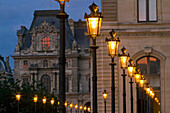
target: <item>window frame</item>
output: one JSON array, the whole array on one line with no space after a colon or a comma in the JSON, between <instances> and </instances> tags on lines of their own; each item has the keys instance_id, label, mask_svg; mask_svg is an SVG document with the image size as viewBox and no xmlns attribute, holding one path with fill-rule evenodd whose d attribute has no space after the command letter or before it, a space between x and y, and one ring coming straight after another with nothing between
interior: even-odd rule
<instances>
[{"instance_id":1,"label":"window frame","mask_svg":"<svg viewBox=\"0 0 170 113\"><path fill-rule=\"evenodd\" d=\"M28 62L29 61L25 60L23 62L23 68L28 68Z\"/></svg>"},{"instance_id":2,"label":"window frame","mask_svg":"<svg viewBox=\"0 0 170 113\"><path fill-rule=\"evenodd\" d=\"M44 51L48 51L50 48L50 39L47 35L46 37L42 38L42 50ZM44 48L47 47L49 48ZM46 41L46 39L47 39L47 40ZM46 45L46 43L47 43L47 44Z\"/></svg>"},{"instance_id":3,"label":"window frame","mask_svg":"<svg viewBox=\"0 0 170 113\"><path fill-rule=\"evenodd\" d=\"M149 17L149 10L150 12L149 7L149 0L146 0L146 21L141 21L139 17L139 0L137 0L137 19L138 23L151 22L158 22L158 0L156 0L156 20L150 20Z\"/></svg>"},{"instance_id":4,"label":"window frame","mask_svg":"<svg viewBox=\"0 0 170 113\"><path fill-rule=\"evenodd\" d=\"M42 87L45 88L45 89L47 92L51 92L51 87L53 86L51 85L51 79L50 76L46 74L41 77ZM49 81L47 81L47 77L49 78ZM44 80L46 81L44 82ZM44 79L45 78L45 79ZM44 79L44 80L43 79Z\"/></svg>"}]
</instances>

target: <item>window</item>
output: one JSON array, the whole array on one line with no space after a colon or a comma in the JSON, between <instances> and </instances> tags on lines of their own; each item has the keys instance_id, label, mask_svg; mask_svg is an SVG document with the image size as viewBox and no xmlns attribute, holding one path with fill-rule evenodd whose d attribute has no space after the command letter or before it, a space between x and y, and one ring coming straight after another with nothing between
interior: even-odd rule
<instances>
[{"instance_id":1,"label":"window","mask_svg":"<svg viewBox=\"0 0 170 113\"><path fill-rule=\"evenodd\" d=\"M28 78L23 78L23 85L27 86L29 83L29 82Z\"/></svg>"},{"instance_id":2,"label":"window","mask_svg":"<svg viewBox=\"0 0 170 113\"><path fill-rule=\"evenodd\" d=\"M49 49L50 45L50 39L47 37L46 37L42 39L42 47L43 51L45 51Z\"/></svg>"},{"instance_id":3,"label":"window","mask_svg":"<svg viewBox=\"0 0 170 113\"><path fill-rule=\"evenodd\" d=\"M141 22L157 21L157 0L138 0L138 21Z\"/></svg>"},{"instance_id":4,"label":"window","mask_svg":"<svg viewBox=\"0 0 170 113\"><path fill-rule=\"evenodd\" d=\"M26 60L24 60L23 65L24 63L24 68L28 68L28 61Z\"/></svg>"},{"instance_id":5,"label":"window","mask_svg":"<svg viewBox=\"0 0 170 113\"><path fill-rule=\"evenodd\" d=\"M91 80L89 76L88 81L88 87L90 93L91 91Z\"/></svg>"},{"instance_id":6,"label":"window","mask_svg":"<svg viewBox=\"0 0 170 113\"><path fill-rule=\"evenodd\" d=\"M47 60L43 60L43 67L48 67L48 61Z\"/></svg>"},{"instance_id":7,"label":"window","mask_svg":"<svg viewBox=\"0 0 170 113\"><path fill-rule=\"evenodd\" d=\"M66 92L69 92L69 77L66 77L66 81L65 84L66 82L66 86L65 89L66 87Z\"/></svg>"},{"instance_id":8,"label":"window","mask_svg":"<svg viewBox=\"0 0 170 113\"><path fill-rule=\"evenodd\" d=\"M145 79L146 77L146 82L148 82L150 84L154 91L156 95L159 99L160 101L160 60L154 57L148 56L144 57L143 57L137 60L137 67L139 67L142 75L144 75ZM139 97L138 103L138 107L140 110L141 102L141 93L138 93ZM154 107L155 107L154 105L150 108L152 112L153 108ZM148 103L147 99L146 102L147 103Z\"/></svg>"},{"instance_id":9,"label":"window","mask_svg":"<svg viewBox=\"0 0 170 113\"><path fill-rule=\"evenodd\" d=\"M42 84L43 88L45 88L47 92L51 92L51 80L49 76L48 75L44 75L41 77L41 81L43 85Z\"/></svg>"}]
</instances>

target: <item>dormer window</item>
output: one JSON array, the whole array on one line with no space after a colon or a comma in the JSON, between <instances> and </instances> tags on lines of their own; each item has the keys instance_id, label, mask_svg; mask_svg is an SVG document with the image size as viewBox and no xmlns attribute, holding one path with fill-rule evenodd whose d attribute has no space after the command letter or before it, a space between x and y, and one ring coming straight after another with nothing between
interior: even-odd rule
<instances>
[{"instance_id":1,"label":"dormer window","mask_svg":"<svg viewBox=\"0 0 170 113\"><path fill-rule=\"evenodd\" d=\"M43 51L47 51L50 47L50 39L48 37L44 37L42 40L42 47Z\"/></svg>"},{"instance_id":2,"label":"dormer window","mask_svg":"<svg viewBox=\"0 0 170 113\"><path fill-rule=\"evenodd\" d=\"M26 60L24 60L23 64L25 65L22 67L27 68L28 68L28 61Z\"/></svg>"}]
</instances>

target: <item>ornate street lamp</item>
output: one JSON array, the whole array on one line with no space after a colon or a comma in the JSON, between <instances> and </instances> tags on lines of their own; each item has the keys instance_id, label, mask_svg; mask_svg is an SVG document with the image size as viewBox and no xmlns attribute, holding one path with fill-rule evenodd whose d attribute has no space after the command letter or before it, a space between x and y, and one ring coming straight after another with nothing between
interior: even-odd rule
<instances>
[{"instance_id":1,"label":"ornate street lamp","mask_svg":"<svg viewBox=\"0 0 170 113\"><path fill-rule=\"evenodd\" d=\"M67 101L65 101L64 105L66 108L68 104Z\"/></svg>"},{"instance_id":2,"label":"ornate street lamp","mask_svg":"<svg viewBox=\"0 0 170 113\"><path fill-rule=\"evenodd\" d=\"M81 112L82 113L83 106L81 105L80 104L79 108Z\"/></svg>"},{"instance_id":3,"label":"ornate street lamp","mask_svg":"<svg viewBox=\"0 0 170 113\"><path fill-rule=\"evenodd\" d=\"M18 113L19 113L19 103L21 96L19 92L16 96L16 100L18 101Z\"/></svg>"},{"instance_id":4,"label":"ornate street lamp","mask_svg":"<svg viewBox=\"0 0 170 113\"><path fill-rule=\"evenodd\" d=\"M120 38L116 38L116 31L115 33L113 29L110 33L111 38L110 39L106 38L107 47L108 51L108 55L111 56L111 61L110 65L111 65L112 76L112 80L111 84L112 82L111 92L111 96L112 102L111 100L112 106L111 104L112 108L111 106L112 112L113 113L115 113L115 80L114 71L114 67L116 64L114 61L114 57L117 56L118 52L118 48L120 40L118 39Z\"/></svg>"},{"instance_id":5,"label":"ornate street lamp","mask_svg":"<svg viewBox=\"0 0 170 113\"><path fill-rule=\"evenodd\" d=\"M64 105L66 99L65 98L65 21L68 17L68 16L65 12L65 6L66 2L69 2L69 0L56 0L60 5L60 12L57 16L58 19L59 17L60 21L60 45L59 60L59 101L61 104L59 106L59 112L62 113L66 113L66 109Z\"/></svg>"},{"instance_id":6,"label":"ornate street lamp","mask_svg":"<svg viewBox=\"0 0 170 113\"><path fill-rule=\"evenodd\" d=\"M87 107L85 105L83 109L84 109L85 112L87 109Z\"/></svg>"},{"instance_id":7,"label":"ornate street lamp","mask_svg":"<svg viewBox=\"0 0 170 113\"><path fill-rule=\"evenodd\" d=\"M89 15L85 13L84 17L86 20L87 25L88 37L91 38L92 38L93 45L90 47L92 50L92 55L93 59L92 57L93 67L93 79L92 77L93 83L93 98L92 96L93 100L93 113L97 113L97 66L96 62L97 64L96 59L96 50L98 47L96 45L96 37L100 36L100 30L102 18L103 17L101 13L101 11L100 13L98 7L95 3L91 3L93 4L89 6L89 8L91 11L91 13Z\"/></svg>"},{"instance_id":8,"label":"ornate street lamp","mask_svg":"<svg viewBox=\"0 0 170 113\"><path fill-rule=\"evenodd\" d=\"M130 58L129 52L127 55L126 53L127 49L123 47L121 50L122 52L123 53L118 55L119 57L120 65L123 70L123 75L122 73L123 79L123 113L126 113L126 88L125 77L128 75L125 74L125 70L128 66L129 56Z\"/></svg>"},{"instance_id":9,"label":"ornate street lamp","mask_svg":"<svg viewBox=\"0 0 170 113\"><path fill-rule=\"evenodd\" d=\"M46 101L46 97L44 95L44 99L43 97L42 101L44 105L44 113L45 113L45 107Z\"/></svg>"},{"instance_id":10,"label":"ornate street lamp","mask_svg":"<svg viewBox=\"0 0 170 113\"><path fill-rule=\"evenodd\" d=\"M36 104L38 100L38 96L36 94L33 99L35 104L35 113L36 113Z\"/></svg>"},{"instance_id":11,"label":"ornate street lamp","mask_svg":"<svg viewBox=\"0 0 170 113\"><path fill-rule=\"evenodd\" d=\"M130 78L130 82L128 83L130 83L131 97L131 113L133 113L133 83L132 78L133 78L135 73L136 67L137 66L133 65L133 60L131 59L129 60L128 71L128 75Z\"/></svg>"},{"instance_id":12,"label":"ornate street lamp","mask_svg":"<svg viewBox=\"0 0 170 113\"><path fill-rule=\"evenodd\" d=\"M141 77L140 70L139 68L136 68L135 77L134 75L136 85L136 89L137 99L137 113L141 112L138 110L140 110L139 107L140 107L139 104L139 85Z\"/></svg>"},{"instance_id":13,"label":"ornate street lamp","mask_svg":"<svg viewBox=\"0 0 170 113\"><path fill-rule=\"evenodd\" d=\"M89 113L91 110L90 105L87 109Z\"/></svg>"},{"instance_id":14,"label":"ornate street lamp","mask_svg":"<svg viewBox=\"0 0 170 113\"><path fill-rule=\"evenodd\" d=\"M55 101L53 97L50 101L50 102L52 106L52 113L53 113L53 109L54 105L53 107Z\"/></svg>"},{"instance_id":15,"label":"ornate street lamp","mask_svg":"<svg viewBox=\"0 0 170 113\"><path fill-rule=\"evenodd\" d=\"M104 90L103 95L105 106L105 113L106 113L106 101L108 93L107 94L106 90Z\"/></svg>"},{"instance_id":16,"label":"ornate street lamp","mask_svg":"<svg viewBox=\"0 0 170 113\"><path fill-rule=\"evenodd\" d=\"M72 109L73 105L71 101L70 104L71 113L72 113Z\"/></svg>"},{"instance_id":17,"label":"ornate street lamp","mask_svg":"<svg viewBox=\"0 0 170 113\"><path fill-rule=\"evenodd\" d=\"M145 84L145 89L147 96L147 102L148 100L147 105L147 113L151 112L150 111L150 95L149 97L150 93L150 87L149 83L145 83L146 85Z\"/></svg>"},{"instance_id":18,"label":"ornate street lamp","mask_svg":"<svg viewBox=\"0 0 170 113\"><path fill-rule=\"evenodd\" d=\"M78 105L79 104L75 104L75 106L74 106L76 110L76 113L77 113Z\"/></svg>"}]
</instances>

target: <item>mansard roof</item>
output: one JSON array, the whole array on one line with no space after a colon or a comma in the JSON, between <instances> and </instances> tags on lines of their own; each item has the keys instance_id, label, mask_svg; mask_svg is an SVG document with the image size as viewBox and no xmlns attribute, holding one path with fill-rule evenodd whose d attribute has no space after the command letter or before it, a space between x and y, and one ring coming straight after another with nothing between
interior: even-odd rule
<instances>
[{"instance_id":1,"label":"mansard roof","mask_svg":"<svg viewBox=\"0 0 170 113\"><path fill-rule=\"evenodd\" d=\"M32 39L31 31L35 28L39 26L44 22L45 22L52 26L55 26L56 29L60 29L60 20L56 17L59 13L61 11L57 10L37 10L34 12L34 16L30 29L28 30L24 27L22 26L20 30L17 31L17 35L20 34L23 36L23 45L21 49L25 49L30 48L31 44L31 37ZM70 28L67 19L66 21L66 25L65 23L66 29L65 31L66 35L66 48L70 48L72 47L72 43L74 39Z\"/></svg>"},{"instance_id":2,"label":"mansard roof","mask_svg":"<svg viewBox=\"0 0 170 113\"><path fill-rule=\"evenodd\" d=\"M81 48L89 48L90 46L90 38L85 35L85 32L87 32L86 22L84 21L79 20L78 22L75 22L75 30L74 28L75 33L74 36L75 34L75 39L78 43L78 47Z\"/></svg>"}]
</instances>

